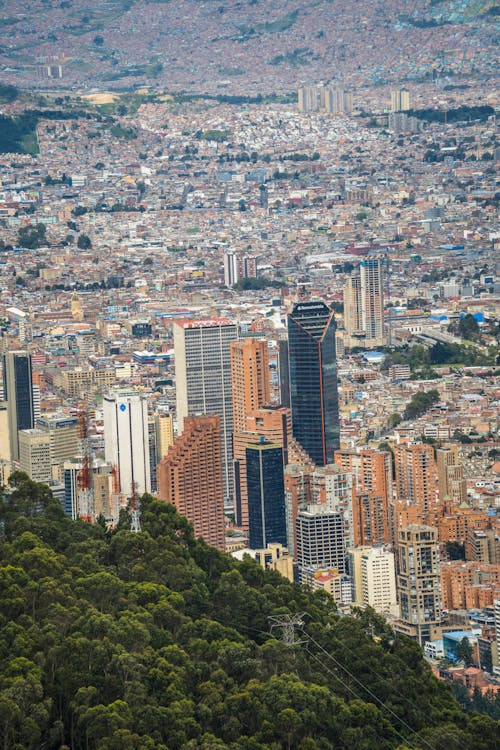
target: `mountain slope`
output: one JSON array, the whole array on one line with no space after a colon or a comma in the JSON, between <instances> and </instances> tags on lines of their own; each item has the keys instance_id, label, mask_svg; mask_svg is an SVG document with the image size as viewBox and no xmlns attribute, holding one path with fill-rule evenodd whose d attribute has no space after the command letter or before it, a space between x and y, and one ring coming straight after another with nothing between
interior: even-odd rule
<instances>
[{"instance_id":1,"label":"mountain slope","mask_svg":"<svg viewBox=\"0 0 500 750\"><path fill-rule=\"evenodd\" d=\"M171 89L248 93L267 93L293 89L302 81L338 79L355 86L432 76L434 71L452 75L494 75L496 67L495 36L498 6L489 0L380 0L371 3L346 0L310 0L304 3L288 0L248 0L177 0L109 0L100 4L83 0L6 0L0 25L0 67L3 79L28 85L48 81L42 62L63 61L63 80L50 79L51 84L113 86L158 85Z\"/></svg>"},{"instance_id":2,"label":"mountain slope","mask_svg":"<svg viewBox=\"0 0 500 750\"><path fill-rule=\"evenodd\" d=\"M102 527L67 520L47 489L18 474L12 477L14 489L1 506L0 585L0 742L3 748L58 750L68 747L85 750L282 750L388 750L410 748L417 750L492 749L496 746L499 724L483 716L465 716L445 686L433 678L416 645L404 638L393 639L381 618L370 612L339 619L326 595L311 592L259 567L250 559L240 564L193 539L191 528L171 507L145 497L142 502L143 533L132 534L124 528L111 534ZM269 632L269 617L303 611L306 624L300 632L301 644L290 648Z\"/></svg>"}]
</instances>

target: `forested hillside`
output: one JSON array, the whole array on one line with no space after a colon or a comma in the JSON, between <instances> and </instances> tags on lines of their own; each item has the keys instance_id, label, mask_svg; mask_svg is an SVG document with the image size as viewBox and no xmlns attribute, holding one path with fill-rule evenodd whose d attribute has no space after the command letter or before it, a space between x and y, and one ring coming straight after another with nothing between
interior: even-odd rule
<instances>
[{"instance_id":1,"label":"forested hillside","mask_svg":"<svg viewBox=\"0 0 500 750\"><path fill-rule=\"evenodd\" d=\"M290 583L273 572L264 572L250 559L240 564L195 540L189 525L173 508L145 496L142 503L142 533L132 535L125 526L110 534L101 523L94 526L67 519L47 488L16 474L1 506L0 530L1 536L0 747L4 750L62 750L197 750L272 750L389 750L397 748L428 750L489 750L498 747L499 724L484 716L463 714L447 687L433 678L416 645L403 638L394 639L379 617L366 612L353 618L336 616L330 598ZM289 647L269 632L269 615L307 611L300 645Z\"/></svg>"}]
</instances>

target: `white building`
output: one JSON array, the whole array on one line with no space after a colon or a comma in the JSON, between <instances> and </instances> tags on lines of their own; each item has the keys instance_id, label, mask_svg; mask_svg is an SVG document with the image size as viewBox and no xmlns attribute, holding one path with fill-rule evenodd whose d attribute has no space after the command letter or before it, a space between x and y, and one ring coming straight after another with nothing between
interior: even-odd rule
<instances>
[{"instance_id":1,"label":"white building","mask_svg":"<svg viewBox=\"0 0 500 750\"><path fill-rule=\"evenodd\" d=\"M151 491L148 433L148 417L146 396L137 391L124 389L111 391L103 400L104 440L106 461L112 465L118 467L120 488L124 495L130 497L134 483L139 494Z\"/></svg>"},{"instance_id":2,"label":"white building","mask_svg":"<svg viewBox=\"0 0 500 750\"><path fill-rule=\"evenodd\" d=\"M375 546L365 549L361 554L361 580L362 604L370 607L379 613L384 615L399 616L399 607L397 601L395 569L395 555L383 546Z\"/></svg>"}]
</instances>

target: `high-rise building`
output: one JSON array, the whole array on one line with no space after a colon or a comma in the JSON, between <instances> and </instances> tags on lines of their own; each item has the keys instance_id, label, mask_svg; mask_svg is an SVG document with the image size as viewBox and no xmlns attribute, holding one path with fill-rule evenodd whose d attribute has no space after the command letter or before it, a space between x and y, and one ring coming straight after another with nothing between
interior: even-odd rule
<instances>
[{"instance_id":1,"label":"high-rise building","mask_svg":"<svg viewBox=\"0 0 500 750\"><path fill-rule=\"evenodd\" d=\"M457 446L453 445L437 449L436 454L439 494L441 502L447 497L458 504L467 501L467 485L463 473L463 468L459 461Z\"/></svg>"},{"instance_id":2,"label":"high-rise building","mask_svg":"<svg viewBox=\"0 0 500 750\"><path fill-rule=\"evenodd\" d=\"M252 549L266 548L270 543L277 542L286 546L286 530L283 464L283 449L281 445L263 441L246 446L246 466L248 499L249 545Z\"/></svg>"},{"instance_id":3,"label":"high-rise building","mask_svg":"<svg viewBox=\"0 0 500 750\"><path fill-rule=\"evenodd\" d=\"M152 417L148 419L148 447L151 493L157 493L157 465L159 461L155 420Z\"/></svg>"},{"instance_id":4,"label":"high-rise building","mask_svg":"<svg viewBox=\"0 0 500 750\"><path fill-rule=\"evenodd\" d=\"M195 536L200 536L209 544L221 550L225 549L224 516L224 506L222 472L220 426L221 421L218 415L206 416L186 417L182 434L169 449L167 455L160 461L157 471L159 498L176 506L177 510L190 521L194 528Z\"/></svg>"},{"instance_id":5,"label":"high-rise building","mask_svg":"<svg viewBox=\"0 0 500 750\"><path fill-rule=\"evenodd\" d=\"M31 355L25 351L12 351L4 354L3 359L3 370L4 398L8 403L9 428L11 452L11 460L19 461L19 444L18 431L33 428L35 421L35 409L33 391Z\"/></svg>"},{"instance_id":6,"label":"high-rise building","mask_svg":"<svg viewBox=\"0 0 500 750\"><path fill-rule=\"evenodd\" d=\"M10 462L11 458L11 449L9 423L8 404L6 401L0 401L0 461Z\"/></svg>"},{"instance_id":7,"label":"high-rise building","mask_svg":"<svg viewBox=\"0 0 500 750\"><path fill-rule=\"evenodd\" d=\"M320 101L318 85L306 85L298 88L298 109L302 112L307 112L316 111L319 109Z\"/></svg>"},{"instance_id":8,"label":"high-rise building","mask_svg":"<svg viewBox=\"0 0 500 750\"><path fill-rule=\"evenodd\" d=\"M382 263L381 259L361 260L360 267L360 275L362 312L362 325L367 341L367 346L380 345L384 344L384 315L383 280Z\"/></svg>"},{"instance_id":9,"label":"high-rise building","mask_svg":"<svg viewBox=\"0 0 500 750\"><path fill-rule=\"evenodd\" d=\"M177 417L179 431L183 430L185 417L190 416L208 415L218 414L220 418L224 497L227 506L232 508L234 483L233 478L233 419L230 344L238 339L238 328L237 324L225 318L196 321L179 321L174 324L174 349L175 353Z\"/></svg>"},{"instance_id":10,"label":"high-rise building","mask_svg":"<svg viewBox=\"0 0 500 750\"><path fill-rule=\"evenodd\" d=\"M406 89L400 89L391 91L391 111L394 112L408 111L410 108L410 92Z\"/></svg>"},{"instance_id":11,"label":"high-rise building","mask_svg":"<svg viewBox=\"0 0 500 750\"><path fill-rule=\"evenodd\" d=\"M328 113L339 114L348 114L352 113L353 107L353 101L352 94L341 88L337 88L333 86L320 87L320 96L321 108Z\"/></svg>"},{"instance_id":12,"label":"high-rise building","mask_svg":"<svg viewBox=\"0 0 500 750\"><path fill-rule=\"evenodd\" d=\"M166 455L170 446L173 445L174 441L173 418L171 414L156 414L155 417L156 443L156 447L158 462Z\"/></svg>"},{"instance_id":13,"label":"high-rise building","mask_svg":"<svg viewBox=\"0 0 500 750\"><path fill-rule=\"evenodd\" d=\"M395 628L417 640L421 645L432 638L432 629L441 623L441 588L438 537L436 528L418 524L412 524L398 531L398 590L401 613L401 619Z\"/></svg>"},{"instance_id":14,"label":"high-rise building","mask_svg":"<svg viewBox=\"0 0 500 750\"><path fill-rule=\"evenodd\" d=\"M26 473L33 481L47 483L52 480L51 454L50 447L50 437L46 432L36 428L31 429L20 430L18 434L19 454L19 466L20 470Z\"/></svg>"},{"instance_id":15,"label":"high-rise building","mask_svg":"<svg viewBox=\"0 0 500 750\"><path fill-rule=\"evenodd\" d=\"M433 447L426 444L403 444L395 446L394 454L395 460L396 494L397 500L418 508L425 513L435 508L436 502L436 470Z\"/></svg>"},{"instance_id":16,"label":"high-rise building","mask_svg":"<svg viewBox=\"0 0 500 750\"><path fill-rule=\"evenodd\" d=\"M117 389L104 396L103 405L105 458L107 462L118 468L118 475L120 490L126 497L131 497L134 489L140 494L151 491L149 443L147 403L146 396L138 391L123 389Z\"/></svg>"},{"instance_id":17,"label":"high-rise building","mask_svg":"<svg viewBox=\"0 0 500 750\"><path fill-rule=\"evenodd\" d=\"M350 567L353 584L354 599L356 604L372 607L378 613L395 617L399 616L399 607L397 601L395 567L395 560L394 555L388 548L381 545L375 546L364 546L353 549L350 554Z\"/></svg>"},{"instance_id":18,"label":"high-rise building","mask_svg":"<svg viewBox=\"0 0 500 750\"><path fill-rule=\"evenodd\" d=\"M225 286L230 287L234 286L239 280L247 278L255 278L257 275L257 256L244 254L239 254L232 251L229 251L224 254L224 282Z\"/></svg>"},{"instance_id":19,"label":"high-rise building","mask_svg":"<svg viewBox=\"0 0 500 750\"><path fill-rule=\"evenodd\" d=\"M308 301L295 304L288 318L289 371L293 434L317 465L321 466L333 462L335 450L339 448L340 437L338 399L334 313L321 301Z\"/></svg>"},{"instance_id":20,"label":"high-rise building","mask_svg":"<svg viewBox=\"0 0 500 750\"><path fill-rule=\"evenodd\" d=\"M318 569L336 570L345 574L346 567L344 537L344 527L342 514L334 511L326 505L310 505L307 509L298 511L296 522L296 558L299 568L300 578L304 581L310 576L311 570Z\"/></svg>"},{"instance_id":21,"label":"high-rise building","mask_svg":"<svg viewBox=\"0 0 500 750\"><path fill-rule=\"evenodd\" d=\"M344 310L344 326L347 333L350 337L356 337L363 338L365 334L363 326L362 311L361 288L361 279L359 274L352 274L346 281L343 292Z\"/></svg>"},{"instance_id":22,"label":"high-rise building","mask_svg":"<svg viewBox=\"0 0 500 750\"><path fill-rule=\"evenodd\" d=\"M282 407L272 406L265 406L250 412L247 416L245 422L246 429L235 431L234 436L234 476L235 498L235 515L237 524L248 530L248 502L246 460L246 448L248 444L259 443L262 437L268 442L276 443L282 447L283 461L283 466L287 465L289 458L289 446L291 438L291 417L290 410Z\"/></svg>"},{"instance_id":23,"label":"high-rise building","mask_svg":"<svg viewBox=\"0 0 500 750\"><path fill-rule=\"evenodd\" d=\"M231 343L230 350L232 390L233 420L233 427L234 433L246 429L246 419L250 412L268 404L270 400L270 386L269 353L267 341L249 338L245 338Z\"/></svg>"},{"instance_id":24,"label":"high-rise building","mask_svg":"<svg viewBox=\"0 0 500 750\"><path fill-rule=\"evenodd\" d=\"M80 452L80 445L78 435L77 422L77 418L65 415L58 415L56 414L41 418L36 419L36 427L48 435L50 443L50 459L52 470L52 478L60 482L63 477L63 466L64 462L75 458Z\"/></svg>"}]
</instances>

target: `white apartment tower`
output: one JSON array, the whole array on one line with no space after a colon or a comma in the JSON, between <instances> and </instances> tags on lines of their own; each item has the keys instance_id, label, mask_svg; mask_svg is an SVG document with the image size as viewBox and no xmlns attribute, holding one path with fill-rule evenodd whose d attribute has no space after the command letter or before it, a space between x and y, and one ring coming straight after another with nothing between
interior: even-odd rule
<instances>
[{"instance_id":1,"label":"white apartment tower","mask_svg":"<svg viewBox=\"0 0 500 750\"><path fill-rule=\"evenodd\" d=\"M230 344L238 339L238 325L224 317L206 320L176 322L174 326L174 342L176 381L176 400L178 431L180 435L184 427L184 419L188 416L219 415L221 424L221 441L225 507L232 505L234 484L233 467L233 419Z\"/></svg>"},{"instance_id":2,"label":"white apartment tower","mask_svg":"<svg viewBox=\"0 0 500 750\"><path fill-rule=\"evenodd\" d=\"M147 403L145 395L135 390L119 389L110 392L103 400L104 432L105 456L107 462L118 469L121 492L127 497L131 496L134 483L139 494L151 491L149 452Z\"/></svg>"},{"instance_id":3,"label":"white apartment tower","mask_svg":"<svg viewBox=\"0 0 500 750\"><path fill-rule=\"evenodd\" d=\"M383 284L382 261L379 259L363 260L360 264L361 294L361 304L362 324L366 337L367 345L371 345L370 341L375 345L382 345L384 341L384 324L383 311L384 307L383 292Z\"/></svg>"}]
</instances>

